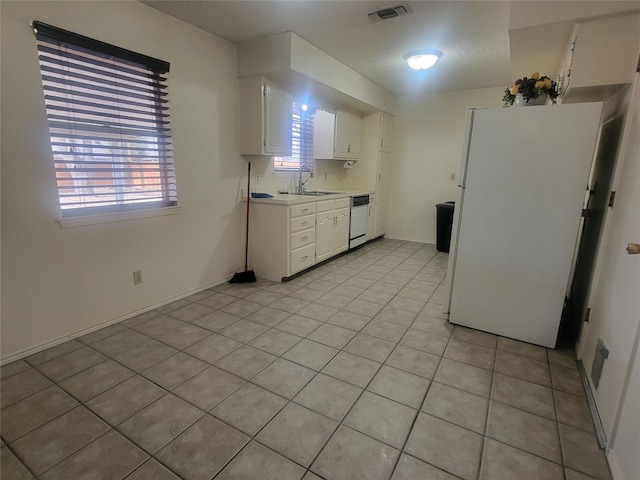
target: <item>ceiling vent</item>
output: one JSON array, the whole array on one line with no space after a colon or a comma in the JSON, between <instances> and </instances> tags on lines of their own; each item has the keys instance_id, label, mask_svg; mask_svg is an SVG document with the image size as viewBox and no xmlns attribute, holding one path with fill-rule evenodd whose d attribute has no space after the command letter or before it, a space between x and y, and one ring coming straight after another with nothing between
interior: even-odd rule
<instances>
[{"instance_id":1,"label":"ceiling vent","mask_svg":"<svg viewBox=\"0 0 640 480\"><path fill-rule=\"evenodd\" d=\"M369 18L376 20L384 20L395 17L408 14L409 10L406 6L402 5L397 6L383 9L368 14Z\"/></svg>"}]
</instances>

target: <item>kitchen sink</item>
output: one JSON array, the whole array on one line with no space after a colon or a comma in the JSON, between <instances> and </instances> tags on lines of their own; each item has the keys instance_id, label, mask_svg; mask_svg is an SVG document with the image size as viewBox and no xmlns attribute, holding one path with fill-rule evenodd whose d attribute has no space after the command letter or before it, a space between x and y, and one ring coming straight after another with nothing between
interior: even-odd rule
<instances>
[{"instance_id":1,"label":"kitchen sink","mask_svg":"<svg viewBox=\"0 0 640 480\"><path fill-rule=\"evenodd\" d=\"M306 192L301 192L297 193L298 195L317 196L321 196L325 195L336 194L340 192L317 191L304 191Z\"/></svg>"},{"instance_id":2,"label":"kitchen sink","mask_svg":"<svg viewBox=\"0 0 640 480\"><path fill-rule=\"evenodd\" d=\"M292 195L313 196L321 196L335 194L339 194L343 192L318 191L306 191L304 192L288 193Z\"/></svg>"}]
</instances>

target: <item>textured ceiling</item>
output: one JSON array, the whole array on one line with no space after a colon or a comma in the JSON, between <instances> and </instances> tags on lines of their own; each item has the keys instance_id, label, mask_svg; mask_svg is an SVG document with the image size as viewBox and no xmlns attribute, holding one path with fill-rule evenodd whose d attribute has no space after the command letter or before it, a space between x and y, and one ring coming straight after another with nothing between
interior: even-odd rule
<instances>
[{"instance_id":1,"label":"textured ceiling","mask_svg":"<svg viewBox=\"0 0 640 480\"><path fill-rule=\"evenodd\" d=\"M236 44L275 34L292 31L354 70L396 95L402 95L508 85L511 81L511 72L508 28L510 13L510 3L505 1L361 1L355 0L233 1L145 0L143 3ZM422 48L433 48L443 52L442 58L431 70L419 72L411 71L402 57L407 53ZM367 14L379 9L401 5L405 5L410 10L410 14L381 21L371 20Z\"/></svg>"}]
</instances>

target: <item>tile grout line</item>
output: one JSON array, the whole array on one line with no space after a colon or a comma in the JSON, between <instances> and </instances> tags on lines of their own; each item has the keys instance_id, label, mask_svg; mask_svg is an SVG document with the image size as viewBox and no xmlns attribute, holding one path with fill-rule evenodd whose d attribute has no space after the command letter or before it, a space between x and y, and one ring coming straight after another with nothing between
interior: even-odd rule
<instances>
[{"instance_id":1,"label":"tile grout line","mask_svg":"<svg viewBox=\"0 0 640 480\"><path fill-rule=\"evenodd\" d=\"M400 461L402 454L405 453L406 447L416 422L420 414L421 413L425 413L422 409L429 393L435 380L435 376L440 365L444 357L444 353L451 340L451 335L448 339L447 344L434 370L433 376L434 378L430 380L429 384L420 404L420 406L417 410L416 414L410 427L397 459L391 472L390 479L394 474ZM426 463L429 463L424 460L420 459ZM436 468L440 468L434 465L432 465ZM444 471L446 470L440 469Z\"/></svg>"},{"instance_id":2,"label":"tile grout line","mask_svg":"<svg viewBox=\"0 0 640 480\"><path fill-rule=\"evenodd\" d=\"M101 363L105 362L110 359L111 360L121 365L134 373L134 377L136 375L146 379L147 380L151 380L149 379L148 379L142 375L142 372L137 372L136 370L132 370L128 367L127 366L120 363L119 361L112 357L108 355L105 356L107 357L103 360L104 361L99 363ZM165 389L165 394L163 395L159 398L155 400L150 405L154 403L162 398L168 394L166 393L173 393L169 391L160 385L156 384L155 382L151 381L153 383L157 385L163 389L164 391ZM118 424L119 425L123 423L133 416L135 415L149 406L149 404L141 409L136 411L137 412L132 413L132 415L128 417ZM116 426L111 427L112 426L109 423L97 414L96 414L98 417L105 421L106 424L110 426L110 430L114 430L121 434L123 433L118 430L117 430ZM133 330L139 333L152 339L153 340L160 341L155 338L149 335L144 332L141 332L133 328ZM97 351L101 354L103 354L103 352L100 352L96 349L92 347L91 346L90 344L86 344L83 342L82 342L84 346L86 346L90 348L95 351ZM205 413L200 417L194 423L196 422L205 415L208 414L213 415L209 412L211 411L204 411ZM76 373L77 374L82 373L82 372L91 368L96 365L93 365L89 367L88 368ZM151 365L148 367L147 368L150 368L158 363L162 362L165 359L163 359L153 365ZM88 408L85 404L84 406L84 402L80 402L80 403L83 407ZM317 371L315 375L309 381L309 382L319 373L321 372ZM138 445L131 439L130 439L125 435L126 438L131 441L135 444ZM240 388L242 388L243 387L239 387L239 388L233 391L229 396L231 395ZM105 392L102 392L91 398L94 398ZM261 372L257 372L254 376L254 377L258 375ZM196 405L193 406L195 407L202 411L203 411ZM123 381L118 383L118 385L121 383L122 383L128 379L123 380ZM245 383L243 386L250 382L249 381L245 381ZM144 450L146 454L146 451L141 447L140 447L143 452ZM225 400L223 398L218 404ZM396 342L396 346L400 343L398 342L400 341ZM176 349L180 352L182 352L182 350L178 349ZM387 354L387 359L391 354L390 352L388 356ZM287 404L292 402L292 400L290 400ZM374 317L368 322L371 322L375 316ZM361 331L366 325L359 330ZM58 382L55 382L53 383L57 385ZM94 413L96 413L92 411L94 410L88 409ZM123 327L128 328L130 327L123 326ZM269 367L268 366L268 365L264 367L265 368ZM305 387L303 386L300 390ZM377 370L379 371L381 367ZM154 455L150 455L154 458L156 458L152 456ZM191 323L189 322L184 322L187 323ZM73 399L74 398L73 395L72 395ZM190 403L190 404L192 403L188 402L186 403ZM326 323L326 320L325 322L322 323ZM293 348L293 345L292 347L289 348ZM228 395L227 397L224 398L228 398ZM215 408L215 405L214 407L211 408ZM346 414L345 417L343 418L346 418ZM245 343L244 343L245 345L247 344ZM113 387L114 386L110 387L113 388ZM242 450L241 448L240 452ZM191 302L194 303L196 302ZM109 337L104 337L107 338ZM64 355L59 355L62 356ZM131 378L133 377L128 377ZM369 384L371 381L370 379L370 381ZM362 396L362 391L361 394ZM94 441L96 440L95 438ZM65 459L61 460L62 461ZM151 318L150 320L152 320ZM240 348L239 346L238 348ZM232 353L231 351L230 353ZM207 361L206 363L208 363ZM146 370L146 368L144 369ZM188 426L187 428L189 428ZM90 443L92 443L91 441ZM67 456L66 458L68 458ZM53 468L52 466L51 468ZM319 326L318 327L319 329ZM337 356L337 353L336 354ZM382 364L381 365L382 367ZM377 372L376 373L377 375ZM374 375L375 377L375 374ZM372 378L373 380L373 377ZM367 385L368 387L368 384ZM365 388L366 390L366 387ZM364 393L364 390L363 391ZM286 407L286 404L285 405ZM284 406L283 407L284 409ZM348 413L347 414L348 416Z\"/></svg>"},{"instance_id":3,"label":"tile grout line","mask_svg":"<svg viewBox=\"0 0 640 480\"><path fill-rule=\"evenodd\" d=\"M310 467L317 459L317 458L322 452L339 427L351 412L355 405L360 399L375 377L379 372L381 368L385 363L388 359L389 357L401 343L400 343L409 330L415 322L417 315L413 320L409 326L405 327L405 332L400 338L400 339L394 342L394 349L387 355L385 360L382 361L380 366L376 371L367 384L362 390L359 395L355 402L351 405L351 407L343 417L329 439L322 447L319 452L313 460L310 466L306 470L306 471L310 471ZM143 371L143 370L138 371L136 370L132 370L128 367L126 365L122 364L119 362L114 358L110 356L98 351L101 354L105 355L107 357L102 361L95 365L92 365L81 371L74 373L74 375L81 373L100 364L105 362L109 359L127 368L127 370L128 370L132 371L134 375L137 375L156 385L160 386L164 391L165 389L165 394L160 397L150 404L151 405L162 398L168 393L172 393L172 395L175 395L172 390L166 389L160 385L156 383L144 376ZM392 471L392 475L395 470L397 466L399 460L403 452L405 447L414 425L418 415L421 413L421 409L424 404L424 403L433 383L433 379L430 379L429 385L421 403L421 407L417 409L416 418L415 416L414 421L407 434L407 438L406 438L397 460ZM387 305L394 299L398 297L398 293L395 293L387 303L372 317L370 319L360 330L356 330L356 335L353 336L349 342L348 342L339 349L338 350L334 356L341 352L345 352L360 357L360 355L351 353L352 352L346 352L344 349L350 342L356 336L361 333L363 329L373 321L374 321L377 316L379 315L383 308ZM318 325L315 329L308 333L305 337L301 338L298 342L290 347L284 352L278 355L275 355L270 352L266 352L268 353L275 356L276 358L275 362L278 358L283 358L283 355L302 341L302 339L307 339L309 338L306 338L323 325L327 324L330 319L324 320L322 321L320 325ZM245 380L243 377L244 383L240 387L229 394L229 395L219 402L216 405L218 405L224 401L236 392L241 388L243 388L246 384L251 383L251 380L261 373L265 369L269 367L273 362L271 362L258 372L256 372L249 380ZM160 363L174 355L178 353L184 353L193 357L194 356L184 351L188 348L193 345L193 344L189 346L181 349L182 348L177 348L170 345L169 346L173 348L176 348L176 352L168 357L165 358L145 368L145 370L154 366ZM374 281L373 285L379 282L382 282L385 276L390 274L403 263L409 259L411 255L408 256L403 258L399 264L395 267L385 273L383 277L379 278L378 280L374 280ZM439 355L439 359L435 370L437 373L437 370L444 357L445 352L447 347L451 341L452 337L453 338L451 334L450 334L447 341L447 346L445 346L445 351L443 351L442 355ZM139 331L135 329L135 325L131 330L132 330L139 333L144 336L148 337L154 341L162 343L166 345L168 345L154 337L143 332ZM296 394L303 389L307 385L317 377L320 372L321 374L321 370L317 370L311 369L315 372L314 374L305 385L300 388ZM491 391L493 391L493 384L495 377L496 374L495 369L495 356L494 359L494 364L493 373L491 381ZM196 422L201 418L206 415L208 414L216 418L210 411L205 411L194 405L197 409L198 408L200 411L204 411L204 413ZM432 256L431 256L430 260L422 267L417 271L420 272L435 258L437 254ZM242 341L241 343L240 341L241 346L248 346L252 348L258 348L247 344L249 342L254 340L252 339L247 342ZM414 279L418 274L419 273L414 273L413 277L407 281L401 289L406 287L409 282ZM291 399L287 399L287 401L283 406L282 408L285 408L288 404L293 403L295 404L292 397ZM274 330L279 330L273 326L267 326L270 328L258 336L258 337L263 334L269 331ZM190 325L194 325L196 324L191 323L191 321L187 321L181 320L175 317L172 317L180 321ZM88 347L96 351L98 350L94 348L90 344L86 344L83 342L81 342L83 345ZM208 335L209 336L210 336L214 333L224 336L225 335L220 333L206 329L204 329L209 331L207 332L213 332ZM41 373L36 366L29 364L29 367L32 368ZM238 322L241 319L249 321L252 321L246 317L248 316L244 316L244 317L239 318ZM379 442L381 441L379 440L366 434L362 434ZM323 273L323 275L331 274L332 272L333 271L329 270ZM273 285L268 284L265 286L260 288L263 290ZM207 361L204 362L211 366L216 366L216 368L221 368L219 367L218 367L214 364L212 364ZM486 431L488 427L488 418L485 427L485 438L486 436ZM236 297L236 301L244 299L246 296L242 297ZM192 304L198 304L198 302L189 300L188 302ZM221 293L225 291L224 290L220 291L222 292L212 291L212 295L217 293ZM556 413L556 425L559 425L560 422L557 419L557 411ZM192 376L187 379L183 382L179 384L180 385L185 382L194 377ZM229 424L220 419L219 420L226 424L231 426L232 428L236 428ZM112 428L108 431L112 430L116 430L118 432L119 432L116 427L110 427ZM423 307L428 303L429 303L429 299L426 299L428 300L424 302ZM555 399L555 395L554 396L554 411L556 410ZM89 408L85 406L84 402L80 402L80 403L83 407L87 408ZM491 392L489 395L489 405L491 401ZM137 414L141 410L139 410L132 414L132 416ZM119 425L126 421L129 418L131 418L131 416L126 419L122 421ZM379 260L374 261L371 265L375 265ZM239 346L231 352L230 351L227 355L241 347ZM345 280L345 282L339 283L337 288L348 280ZM244 446L237 453L236 455L240 453L243 450ZM172 330L169 331L164 333L169 333L175 331L176 329ZM53 382L54 385L59 386L58 382ZM304 288L304 287L309 284L305 284L300 287L300 288ZM234 337L227 337L225 336L225 338L231 338L235 341L238 341L232 338ZM280 410L274 414L274 416L278 414L282 409ZM480 458L482 463L482 457L483 453L481 451L481 456ZM341 265L338 269L340 268L344 268L345 265ZM260 304L262 309L263 308L267 305L264 305ZM121 382L115 385L118 385L123 382L127 380L128 379L126 379ZM310 304L312 304L316 303L315 301L311 301ZM255 439L255 435L252 437L250 436L252 440ZM224 466L219 470L221 471L226 467ZM322 274L321 276L315 279L314 280L322 278ZM358 275L354 275L350 278L354 278ZM366 287L365 292L369 290L370 289ZM161 315L167 315L167 313L161 313ZM59 357L55 357L51 359L49 360L53 360ZM228 463L233 460L231 458L231 460L224 465L228 465ZM264 424L267 425L271 420L270 420ZM123 327L127 328L131 328L124 325L123 326ZM426 333L434 334L436 334L432 332L428 332ZM381 397L386 398L388 398L383 395L381 395ZM273 450L268 446L265 448L269 448L269 450ZM77 400L72 394L71 397ZM386 445L389 445L384 442L380 442ZM552 390L555 393L555 389L553 387ZM97 396L105 392L100 392ZM525 451L525 452L530 454L532 455L536 455L530 453ZM435 289L433 293L432 291L432 295L435 294ZM361 270L364 270L369 267L366 267ZM391 401L395 401L397 400L389 399ZM516 408L520 410L518 407L513 407L511 408ZM484 448L484 439L483 441L483 450ZM394 323L394 325L399 325L399 324ZM65 354L58 356L60 357L64 355L66 355ZM65 380L67 379L62 379L61 382ZM177 385L172 388L176 388L178 385ZM35 392L30 395L32 395L38 392ZM191 406L192 404L191 403L187 401ZM98 415L97 414L98 418L102 418ZM213 309L214 311L220 309ZM323 346L325 344L319 343ZM265 351L261 349L257 350L263 351ZM547 362L547 367L549 364L549 362ZM48 378L45 374L43 374L43 375ZM265 390L270 391L269 389L265 389ZM355 299L351 299L352 302ZM343 309L339 309L340 312ZM404 325L400 325L400 326L404 327ZM108 421L106 425L109 425ZM189 428L191 427L187 427L185 430ZM419 349L418 349L416 350L423 351ZM467 364L465 362L460 362L463 363ZM220 370L227 371L223 369L222 369ZM199 372L194 375L194 376L198 374ZM149 407L147 406L142 409ZM383 339L384 340L388 341L389 340ZM284 359L290 361L292 360ZM327 363L331 361L330 359ZM292 362L296 364L298 363L294 362ZM473 364L468 364L466 365L471 365ZM399 402L397 402L401 404L403 403ZM382 338L380 337L375 337L378 338ZM411 347L406 347L409 348L413 348ZM66 352L69 353L73 353L71 352ZM478 365L473 365L474 366L478 367L476 366ZM518 377L513 377L516 378L520 378ZM95 398L95 396L93 397L90 398ZM527 412L526 410L522 410L524 411ZM442 283L442 279L440 283ZM323 304L319 304L317 305L321 305ZM153 319L149 319L149 321L151 320ZM312 341L314 340L310 340L308 341ZM195 357L193 358L197 358L199 357ZM364 357L362 358L366 358L368 357ZM259 388L263 388L265 387L261 387ZM63 389L65 392L67 391ZM181 398L183 397L179 397L177 398ZM211 408L215 408L215 406ZM182 433L178 435L178 436L182 434ZM248 443L251 441L250 439ZM156 458L154 457L152 456L152 458ZM359 298L359 295L358 297L355 298ZM236 322L233 323L237 323L237 320ZM112 387L109 388L113 388L113 385ZM127 438L129 437L124 436ZM394 448L395 450L395 447L391 447ZM253 382L252 385L254 385ZM400 247L395 247L398 248ZM385 257L380 257L383 258ZM358 259L354 260L355 261ZM289 313L291 312L286 312ZM222 327L225 328L227 327ZM340 327L343 328L345 327ZM352 329L347 329L350 330ZM107 338L109 337L104 337ZM194 342L197 343L199 342ZM331 347L334 348L336 347ZM45 363L47 362L42 362ZM20 373L22 372L17 372ZM72 377L67 377L70 378ZM525 381L527 380L522 380ZM47 388L49 387L44 387ZM454 388L456 387L451 387ZM497 402L500 403L502 402ZM363 432L358 432L361 433ZM563 462L564 464L564 459Z\"/></svg>"}]
</instances>

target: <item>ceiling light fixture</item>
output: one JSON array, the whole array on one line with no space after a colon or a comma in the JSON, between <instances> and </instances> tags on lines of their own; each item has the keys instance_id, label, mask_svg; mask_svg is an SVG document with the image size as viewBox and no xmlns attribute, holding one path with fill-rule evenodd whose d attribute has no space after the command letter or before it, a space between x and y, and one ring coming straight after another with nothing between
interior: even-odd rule
<instances>
[{"instance_id":1,"label":"ceiling light fixture","mask_svg":"<svg viewBox=\"0 0 640 480\"><path fill-rule=\"evenodd\" d=\"M436 50L421 50L419 51L411 52L404 57L410 67L415 70L425 70L431 68L442 55L442 53Z\"/></svg>"}]
</instances>

